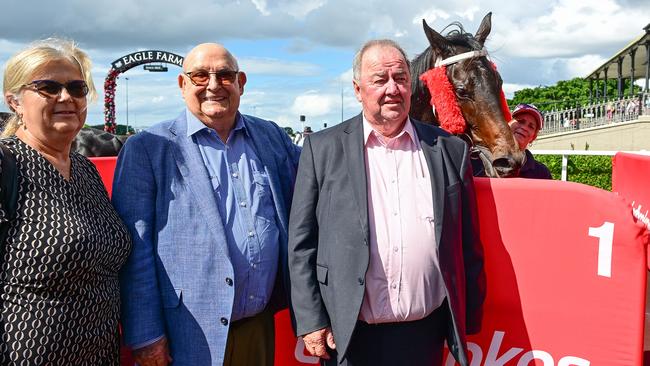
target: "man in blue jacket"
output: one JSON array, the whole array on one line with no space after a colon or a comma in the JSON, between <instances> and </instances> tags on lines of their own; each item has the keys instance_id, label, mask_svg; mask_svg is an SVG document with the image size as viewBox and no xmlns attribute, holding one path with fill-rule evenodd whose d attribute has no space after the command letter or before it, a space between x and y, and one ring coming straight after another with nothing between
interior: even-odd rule
<instances>
[{"instance_id":1,"label":"man in blue jacket","mask_svg":"<svg viewBox=\"0 0 650 366\"><path fill-rule=\"evenodd\" d=\"M247 77L229 51L217 44L200 44L186 55L178 82L187 108L177 118L160 123L130 138L120 153L116 169L113 190L114 205L133 236L134 248L121 273L122 319L126 344L133 349L135 360L141 365L199 365L272 365L274 345L273 311L285 305L288 214L300 149L292 144L285 131L272 122L238 113L240 97L243 93Z\"/></svg>"}]
</instances>

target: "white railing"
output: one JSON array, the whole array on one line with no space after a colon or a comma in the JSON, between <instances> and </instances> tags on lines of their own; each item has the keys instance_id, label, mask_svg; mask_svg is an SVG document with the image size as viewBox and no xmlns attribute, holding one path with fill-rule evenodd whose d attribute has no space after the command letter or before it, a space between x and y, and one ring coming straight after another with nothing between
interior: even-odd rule
<instances>
[{"instance_id":1,"label":"white railing","mask_svg":"<svg viewBox=\"0 0 650 366\"><path fill-rule=\"evenodd\" d=\"M567 181L567 175L568 157L574 155L607 156L614 156L616 153L621 152L632 153L644 155L650 155L650 151L643 150L639 151L605 151L573 150L530 150L535 155L562 155L562 162L561 181Z\"/></svg>"},{"instance_id":2,"label":"white railing","mask_svg":"<svg viewBox=\"0 0 650 366\"><path fill-rule=\"evenodd\" d=\"M644 93L635 96L599 102L565 110L555 110L543 112L544 120L544 127L539 133L540 136L612 124L638 119L640 115L650 115L650 93Z\"/></svg>"}]
</instances>

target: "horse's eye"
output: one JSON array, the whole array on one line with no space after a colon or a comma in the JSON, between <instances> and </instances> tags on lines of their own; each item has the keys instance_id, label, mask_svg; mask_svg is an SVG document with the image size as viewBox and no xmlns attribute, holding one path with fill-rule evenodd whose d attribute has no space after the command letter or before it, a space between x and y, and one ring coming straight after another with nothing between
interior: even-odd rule
<instances>
[{"instance_id":1,"label":"horse's eye","mask_svg":"<svg viewBox=\"0 0 650 366\"><path fill-rule=\"evenodd\" d=\"M459 98L463 99L467 99L469 98L469 94L465 88L461 87L456 87L455 90L456 96Z\"/></svg>"}]
</instances>

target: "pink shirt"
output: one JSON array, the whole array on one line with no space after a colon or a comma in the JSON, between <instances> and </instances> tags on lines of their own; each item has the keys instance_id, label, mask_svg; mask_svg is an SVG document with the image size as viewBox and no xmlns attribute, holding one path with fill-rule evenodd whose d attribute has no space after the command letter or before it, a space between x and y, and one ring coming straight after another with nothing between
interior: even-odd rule
<instances>
[{"instance_id":1,"label":"pink shirt","mask_svg":"<svg viewBox=\"0 0 650 366\"><path fill-rule=\"evenodd\" d=\"M359 319L369 323L381 323L418 320L424 318L441 305L445 297L445 291L439 267L434 225L432 184L424 155L412 124L408 118L402 131L395 138L387 138L376 132L364 117L364 148L367 179L370 240L370 263L365 278L366 288Z\"/></svg>"}]
</instances>

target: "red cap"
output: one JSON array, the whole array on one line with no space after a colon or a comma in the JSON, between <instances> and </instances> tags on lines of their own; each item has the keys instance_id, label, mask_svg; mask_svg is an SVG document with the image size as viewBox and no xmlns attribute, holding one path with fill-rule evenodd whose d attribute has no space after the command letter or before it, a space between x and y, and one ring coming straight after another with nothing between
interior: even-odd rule
<instances>
[{"instance_id":1,"label":"red cap","mask_svg":"<svg viewBox=\"0 0 650 366\"><path fill-rule=\"evenodd\" d=\"M518 114L527 113L531 114L537 121L538 131L543 128L544 119L540 111L534 105L530 104L518 104L515 108L512 114L513 118Z\"/></svg>"}]
</instances>

